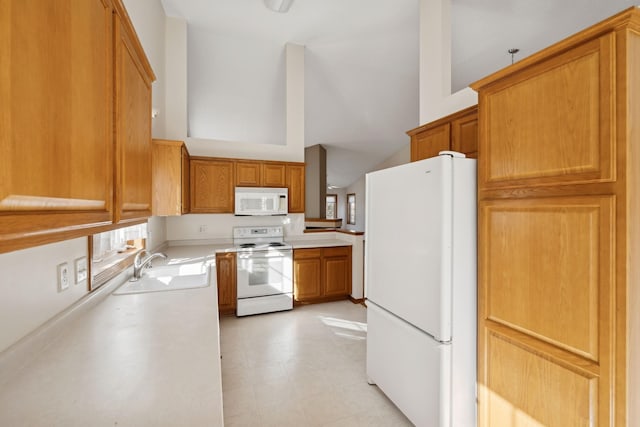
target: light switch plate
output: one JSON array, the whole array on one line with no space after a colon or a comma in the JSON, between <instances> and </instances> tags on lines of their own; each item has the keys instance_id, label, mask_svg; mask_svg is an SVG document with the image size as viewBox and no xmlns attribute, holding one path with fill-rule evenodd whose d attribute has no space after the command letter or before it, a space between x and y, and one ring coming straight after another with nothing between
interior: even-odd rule
<instances>
[{"instance_id":1,"label":"light switch plate","mask_svg":"<svg viewBox=\"0 0 640 427\"><path fill-rule=\"evenodd\" d=\"M65 262L58 265L57 268L58 290L60 292L66 290L69 286L69 270L68 263Z\"/></svg>"},{"instance_id":2,"label":"light switch plate","mask_svg":"<svg viewBox=\"0 0 640 427\"><path fill-rule=\"evenodd\" d=\"M75 260L75 284L79 284L87 279L87 257L80 257Z\"/></svg>"}]
</instances>

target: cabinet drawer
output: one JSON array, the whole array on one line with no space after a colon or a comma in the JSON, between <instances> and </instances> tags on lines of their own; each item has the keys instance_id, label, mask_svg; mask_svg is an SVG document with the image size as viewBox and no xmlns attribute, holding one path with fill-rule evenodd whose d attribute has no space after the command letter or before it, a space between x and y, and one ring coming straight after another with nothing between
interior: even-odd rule
<instances>
[{"instance_id":1,"label":"cabinet drawer","mask_svg":"<svg viewBox=\"0 0 640 427\"><path fill-rule=\"evenodd\" d=\"M322 249L318 248L315 248L311 249L295 249L293 252L294 259L320 258L321 256Z\"/></svg>"},{"instance_id":2,"label":"cabinet drawer","mask_svg":"<svg viewBox=\"0 0 640 427\"><path fill-rule=\"evenodd\" d=\"M350 251L350 247L349 246L346 246L342 247L328 247L323 249L323 254L325 257L346 256L348 255Z\"/></svg>"}]
</instances>

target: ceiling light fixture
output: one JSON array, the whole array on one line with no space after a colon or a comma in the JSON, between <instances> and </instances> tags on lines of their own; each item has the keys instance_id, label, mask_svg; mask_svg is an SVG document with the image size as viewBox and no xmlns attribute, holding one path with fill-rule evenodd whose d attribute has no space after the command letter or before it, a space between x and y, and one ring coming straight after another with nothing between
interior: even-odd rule
<instances>
[{"instance_id":1,"label":"ceiling light fixture","mask_svg":"<svg viewBox=\"0 0 640 427\"><path fill-rule=\"evenodd\" d=\"M266 7L271 10L275 12L283 13L287 13L292 4L294 0L263 0Z\"/></svg>"}]
</instances>

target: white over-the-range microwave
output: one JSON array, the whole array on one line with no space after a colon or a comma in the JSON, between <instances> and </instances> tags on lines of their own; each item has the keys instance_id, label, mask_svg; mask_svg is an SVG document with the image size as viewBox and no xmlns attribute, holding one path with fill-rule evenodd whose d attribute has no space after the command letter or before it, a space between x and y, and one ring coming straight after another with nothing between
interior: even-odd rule
<instances>
[{"instance_id":1,"label":"white over-the-range microwave","mask_svg":"<svg viewBox=\"0 0 640 427\"><path fill-rule=\"evenodd\" d=\"M278 215L286 215L288 212L288 188L282 188L244 187L235 187L235 215L253 216Z\"/></svg>"}]
</instances>

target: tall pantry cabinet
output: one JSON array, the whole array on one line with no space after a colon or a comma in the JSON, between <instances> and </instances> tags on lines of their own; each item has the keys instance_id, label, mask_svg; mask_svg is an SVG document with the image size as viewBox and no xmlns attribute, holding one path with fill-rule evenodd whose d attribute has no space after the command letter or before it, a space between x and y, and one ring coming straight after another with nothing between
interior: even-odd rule
<instances>
[{"instance_id":1,"label":"tall pantry cabinet","mask_svg":"<svg viewBox=\"0 0 640 427\"><path fill-rule=\"evenodd\" d=\"M155 78L125 10L120 0L36 0L32 1L0 0L0 171L0 253L87 234L90 228L121 221L142 220L150 214L151 83Z\"/></svg>"},{"instance_id":2,"label":"tall pantry cabinet","mask_svg":"<svg viewBox=\"0 0 640 427\"><path fill-rule=\"evenodd\" d=\"M484 426L612 426L637 425L640 419L640 219L640 13L634 7L471 85L479 94L479 249L479 300L478 373L479 425Z\"/></svg>"}]
</instances>

